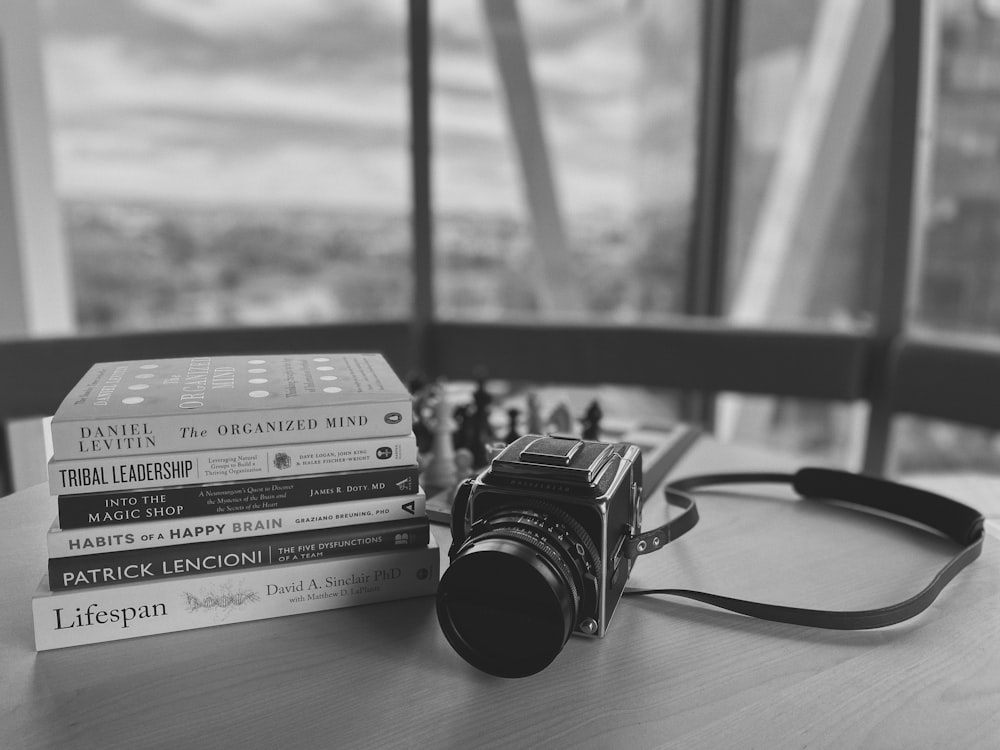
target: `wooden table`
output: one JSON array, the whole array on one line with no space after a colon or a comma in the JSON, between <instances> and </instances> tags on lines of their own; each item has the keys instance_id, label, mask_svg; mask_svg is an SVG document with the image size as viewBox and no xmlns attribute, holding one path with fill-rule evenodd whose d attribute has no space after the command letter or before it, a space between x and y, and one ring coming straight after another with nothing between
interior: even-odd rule
<instances>
[{"instance_id":1,"label":"wooden table","mask_svg":"<svg viewBox=\"0 0 1000 750\"><path fill-rule=\"evenodd\" d=\"M479 672L457 657L440 633L432 597L38 653L34 651L29 599L45 567L44 533L55 514L55 503L40 486L0 500L0 549L4 606L0 611L0 748L314 748L392 747L721 748L843 747L886 748L1000 747L1000 548L993 524L982 557L950 584L932 608L913 621L877 631L833 632L757 621L680 600L641 598L622 602L606 639L572 638L553 665L531 679L503 680ZM951 546L926 533L836 507L791 502L777 489L748 496L707 495L699 503L703 520L693 532L662 551L640 559L632 584L681 586L799 606L860 609L902 599L917 591L951 553ZM704 443L687 456L675 474L776 466L773 456ZM664 511L656 499L646 511L650 524ZM447 546L447 529L434 527L442 546Z\"/></svg>"}]
</instances>

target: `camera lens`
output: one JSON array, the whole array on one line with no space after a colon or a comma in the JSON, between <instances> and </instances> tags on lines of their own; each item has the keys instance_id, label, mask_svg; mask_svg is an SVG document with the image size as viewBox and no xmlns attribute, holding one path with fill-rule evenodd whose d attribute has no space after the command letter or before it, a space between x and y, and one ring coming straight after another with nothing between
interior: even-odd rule
<instances>
[{"instance_id":1,"label":"camera lens","mask_svg":"<svg viewBox=\"0 0 1000 750\"><path fill-rule=\"evenodd\" d=\"M476 523L440 580L436 607L442 630L453 647L466 660L483 671L502 677L523 677L539 672L559 654L583 613L596 611L600 556L589 535L577 521L556 506L537 501L529 506L497 508Z\"/></svg>"}]
</instances>

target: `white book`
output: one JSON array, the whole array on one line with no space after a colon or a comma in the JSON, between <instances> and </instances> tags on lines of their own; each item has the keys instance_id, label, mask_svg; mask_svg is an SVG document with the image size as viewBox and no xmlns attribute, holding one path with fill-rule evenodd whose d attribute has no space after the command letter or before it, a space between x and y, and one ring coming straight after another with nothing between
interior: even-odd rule
<instances>
[{"instance_id":1,"label":"white book","mask_svg":"<svg viewBox=\"0 0 1000 750\"><path fill-rule=\"evenodd\" d=\"M409 392L382 355L375 353L312 354L197 357L95 363L66 396L51 420L50 426L54 455L59 459L149 454L348 439L407 434L412 424L412 401Z\"/></svg>"},{"instance_id":2,"label":"white book","mask_svg":"<svg viewBox=\"0 0 1000 750\"><path fill-rule=\"evenodd\" d=\"M435 594L440 574L440 551L432 535L429 547L338 558L215 574L52 592L44 577L32 600L36 647L38 651L138 637L348 607Z\"/></svg>"},{"instance_id":3,"label":"white book","mask_svg":"<svg viewBox=\"0 0 1000 750\"><path fill-rule=\"evenodd\" d=\"M421 492L416 494L273 509L269 510L219 514L178 519L66 529L60 529L56 518L47 534L48 557L55 558L118 552L164 546L231 539L418 518L426 515L425 494Z\"/></svg>"},{"instance_id":4,"label":"white book","mask_svg":"<svg viewBox=\"0 0 1000 750\"><path fill-rule=\"evenodd\" d=\"M405 436L371 438L340 441L170 453L133 457L115 457L48 461L49 491L55 496L136 489L149 489L193 484L234 481L404 466L417 463L416 439L412 433Z\"/></svg>"}]
</instances>

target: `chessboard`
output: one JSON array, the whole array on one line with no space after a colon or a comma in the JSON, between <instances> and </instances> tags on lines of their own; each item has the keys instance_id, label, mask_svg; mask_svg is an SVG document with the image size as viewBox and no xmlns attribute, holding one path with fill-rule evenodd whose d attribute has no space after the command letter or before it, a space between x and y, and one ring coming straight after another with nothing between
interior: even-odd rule
<instances>
[{"instance_id":1,"label":"chessboard","mask_svg":"<svg viewBox=\"0 0 1000 750\"><path fill-rule=\"evenodd\" d=\"M644 499L648 500L659 488L669 473L702 434L701 429L682 423L667 425L651 425L605 420L599 439L608 443L626 442L636 445L642 453L643 467L643 485ZM426 507L431 522L450 525L454 488L428 492Z\"/></svg>"},{"instance_id":2,"label":"chessboard","mask_svg":"<svg viewBox=\"0 0 1000 750\"><path fill-rule=\"evenodd\" d=\"M452 501L456 489L461 482L484 471L499 450L526 434L571 436L610 443L629 442L640 448L643 458L643 488L647 499L700 434L699 429L680 423L658 426L606 417L596 397L573 410L565 400L546 406L536 390L500 395L489 389L484 376L468 386L460 387L443 379L432 382L411 379L410 389L414 402L414 432L417 442L421 485L427 497L427 513L433 522L450 523Z\"/></svg>"}]
</instances>

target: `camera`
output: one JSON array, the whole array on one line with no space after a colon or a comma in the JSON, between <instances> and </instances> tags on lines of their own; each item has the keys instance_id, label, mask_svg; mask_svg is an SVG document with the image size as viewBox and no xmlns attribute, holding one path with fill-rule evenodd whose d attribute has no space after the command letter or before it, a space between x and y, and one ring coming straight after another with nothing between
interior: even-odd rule
<instances>
[{"instance_id":1,"label":"camera","mask_svg":"<svg viewBox=\"0 0 1000 750\"><path fill-rule=\"evenodd\" d=\"M436 602L438 618L448 642L467 662L488 673L504 677L523 677L539 672L554 660L572 634L604 637L635 561L625 548L639 530L642 496L642 460L639 448L627 443L612 444L553 435L526 435L505 447L478 476L463 481L456 490L451 521L452 532L451 561L440 582Z\"/></svg>"}]
</instances>

